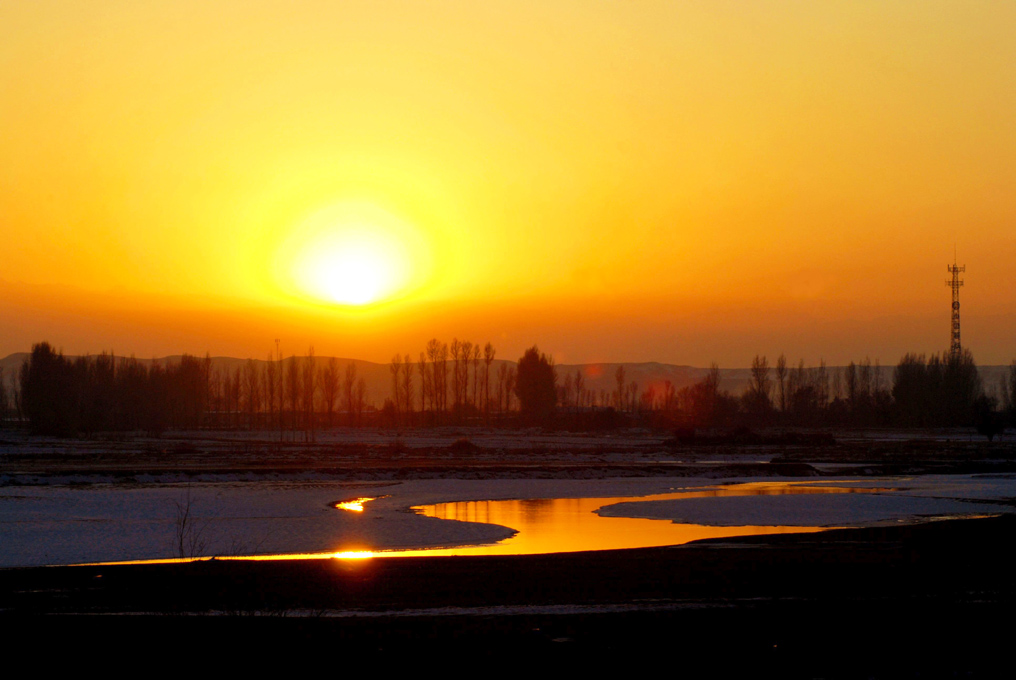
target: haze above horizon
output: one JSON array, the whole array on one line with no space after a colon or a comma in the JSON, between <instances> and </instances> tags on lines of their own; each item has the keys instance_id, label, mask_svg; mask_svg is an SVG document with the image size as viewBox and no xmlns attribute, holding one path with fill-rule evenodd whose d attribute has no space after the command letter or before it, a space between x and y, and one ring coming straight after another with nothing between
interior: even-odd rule
<instances>
[{"instance_id":1,"label":"haze above horizon","mask_svg":"<svg viewBox=\"0 0 1016 680\"><path fill-rule=\"evenodd\" d=\"M74 355L109 349L140 356L192 353L264 358L280 337L286 353L352 356L384 363L396 352L417 351L430 337L493 341L501 358L514 358L535 342L562 363L657 361L691 365L748 366L756 353L840 364L869 355L891 365L906 351L939 352L949 347L949 290L942 285L956 245L967 283L962 292L964 341L982 365L1010 362L1016 290L1006 284L1016 251L1016 168L1015 5L1002 3L588 3L582 2L282 3L266 2L91 3L70 1L0 4L0 149L0 214L6 255L0 284L0 357L44 339Z\"/></svg>"}]
</instances>

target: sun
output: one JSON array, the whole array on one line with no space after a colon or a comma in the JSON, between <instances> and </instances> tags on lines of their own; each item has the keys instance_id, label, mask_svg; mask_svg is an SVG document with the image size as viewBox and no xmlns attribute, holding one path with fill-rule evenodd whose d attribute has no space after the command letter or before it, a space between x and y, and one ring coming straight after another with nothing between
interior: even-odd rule
<instances>
[{"instance_id":1,"label":"sun","mask_svg":"<svg viewBox=\"0 0 1016 680\"><path fill-rule=\"evenodd\" d=\"M297 279L305 291L332 302L358 306L378 301L389 296L401 286L408 265L396 244L387 243L385 238L368 228L353 228L337 226L334 233L322 235L308 250L297 266Z\"/></svg>"},{"instance_id":2,"label":"sun","mask_svg":"<svg viewBox=\"0 0 1016 680\"><path fill-rule=\"evenodd\" d=\"M296 225L277 251L277 264L284 287L301 296L308 296L318 301L346 306L359 307L395 298L418 286L427 273L428 250L419 233L406 222L383 210L369 205L343 203L314 212Z\"/></svg>"}]
</instances>

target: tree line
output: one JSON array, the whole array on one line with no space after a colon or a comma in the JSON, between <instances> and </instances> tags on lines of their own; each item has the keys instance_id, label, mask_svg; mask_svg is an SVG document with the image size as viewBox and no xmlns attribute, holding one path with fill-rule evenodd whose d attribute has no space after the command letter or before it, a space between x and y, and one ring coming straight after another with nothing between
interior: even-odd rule
<instances>
[{"instance_id":1,"label":"tree line","mask_svg":"<svg viewBox=\"0 0 1016 680\"><path fill-rule=\"evenodd\" d=\"M357 375L357 363L341 364L335 357L319 363L311 347L306 355L283 357L278 348L263 361L248 359L233 368L215 369L209 355L201 358L185 354L176 362L143 362L133 357L115 357L111 352L69 359L46 342L37 343L16 375L7 379L0 371L0 423L25 421L33 433L65 436L102 431L143 431L154 434L168 429L225 428L274 431L280 439L313 440L321 427L375 425L408 426L456 423L479 418L486 422L509 415L517 404L515 366L503 363L492 371L496 351L491 343L481 345L455 339L449 344L432 339L414 362L410 354L396 355L390 365L393 392L380 410L370 401L365 378Z\"/></svg>"},{"instance_id":2,"label":"tree line","mask_svg":"<svg viewBox=\"0 0 1016 680\"><path fill-rule=\"evenodd\" d=\"M889 374L878 362L867 359L830 369L822 361L818 367L806 367L802 361L792 368L782 354L772 367L765 356L756 356L752 363L748 386L739 398L718 388L718 371L716 367L703 381L675 393L672 404L662 408L680 425L696 427L731 426L878 427L935 427L982 426L1016 424L1016 408L1011 397L1016 393L1016 360L1012 363L999 388L1002 398L989 394L985 389L971 353L966 350L958 354L905 354ZM652 397L644 395L643 401L652 404Z\"/></svg>"},{"instance_id":3,"label":"tree line","mask_svg":"<svg viewBox=\"0 0 1016 680\"><path fill-rule=\"evenodd\" d=\"M317 360L311 347L305 356L283 357L278 348L263 361L249 359L233 367L214 368L210 357L182 356L178 361L144 362L107 353L68 359L45 342L34 345L29 357L14 376L0 375L0 423L25 422L34 433L60 435L106 431L142 431L155 434L168 429L246 429L273 432L280 439L314 441L318 429L339 426L411 427L469 423L500 424L517 422L585 429L631 425L686 428L794 426L811 427L935 427L1016 424L1016 360L991 395L985 389L971 353L903 356L891 372L868 359L842 367L790 365L782 354L772 366L764 355L753 359L747 388L739 396L721 388L719 367L714 363L703 379L678 389L669 381L640 387L620 365L615 371L613 390L590 388L581 369L565 373L562 380L552 359L531 346L518 361L495 364L496 348L455 339L449 344L433 338L416 356L396 354L390 363L391 394L379 409L370 399L365 378L357 375L357 364Z\"/></svg>"}]
</instances>

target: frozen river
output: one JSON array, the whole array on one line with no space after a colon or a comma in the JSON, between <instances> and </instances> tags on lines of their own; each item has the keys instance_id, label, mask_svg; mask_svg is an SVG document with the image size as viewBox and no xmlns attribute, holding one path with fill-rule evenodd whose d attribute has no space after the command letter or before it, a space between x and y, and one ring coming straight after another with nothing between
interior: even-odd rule
<instances>
[{"instance_id":1,"label":"frozen river","mask_svg":"<svg viewBox=\"0 0 1016 680\"><path fill-rule=\"evenodd\" d=\"M203 481L188 484L7 486L0 488L0 567L215 556L300 555L328 556L347 552L412 551L408 554L516 554L673 545L702 538L818 530L827 527L911 521L947 516L982 515L1013 511L1007 501L1016 497L1016 475L944 475L938 476L866 478L859 480L728 480L677 478L581 480L419 480L389 483ZM361 510L336 508L336 502L370 497Z\"/></svg>"}]
</instances>

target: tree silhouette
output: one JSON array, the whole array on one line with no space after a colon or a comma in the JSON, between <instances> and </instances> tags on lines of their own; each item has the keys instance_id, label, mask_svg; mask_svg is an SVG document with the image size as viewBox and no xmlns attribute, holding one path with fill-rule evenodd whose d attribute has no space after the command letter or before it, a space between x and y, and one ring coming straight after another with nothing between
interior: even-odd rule
<instances>
[{"instance_id":1,"label":"tree silhouette","mask_svg":"<svg viewBox=\"0 0 1016 680\"><path fill-rule=\"evenodd\" d=\"M453 409L458 417L463 402L462 389L462 385L463 381L461 376L463 363L462 360L462 355L464 348L464 344L460 342L457 338L453 338L450 348L450 354L453 362L452 379Z\"/></svg>"},{"instance_id":2,"label":"tree silhouette","mask_svg":"<svg viewBox=\"0 0 1016 680\"><path fill-rule=\"evenodd\" d=\"M343 384L343 392L344 392L347 417L349 420L349 425L353 425L353 420L355 401L354 389L356 384L356 365L351 362L346 366Z\"/></svg>"},{"instance_id":3,"label":"tree silhouette","mask_svg":"<svg viewBox=\"0 0 1016 680\"><path fill-rule=\"evenodd\" d=\"M404 413L407 425L411 425L413 416L413 363L408 352L403 358L402 381L402 394L405 406Z\"/></svg>"},{"instance_id":4,"label":"tree silhouette","mask_svg":"<svg viewBox=\"0 0 1016 680\"><path fill-rule=\"evenodd\" d=\"M242 382L244 405L247 417L246 420L246 429L251 430L256 429L256 420L260 410L260 400L261 402L259 373L256 364L252 358L248 358L243 367L243 371Z\"/></svg>"},{"instance_id":5,"label":"tree silhouette","mask_svg":"<svg viewBox=\"0 0 1016 680\"><path fill-rule=\"evenodd\" d=\"M432 393L431 378L430 373L427 369L427 358L424 352L420 352L419 359L417 363L417 369L420 375L421 382L420 397L420 408L421 414L425 414L427 410L427 402Z\"/></svg>"},{"instance_id":6,"label":"tree silhouette","mask_svg":"<svg viewBox=\"0 0 1016 680\"><path fill-rule=\"evenodd\" d=\"M983 395L983 387L973 358L968 349L956 355L950 355L944 358L934 354L926 361L924 355L907 354L900 361L895 370L892 390L893 406L897 422L907 425L945 426L972 425L976 419L978 401Z\"/></svg>"},{"instance_id":7,"label":"tree silhouette","mask_svg":"<svg viewBox=\"0 0 1016 680\"><path fill-rule=\"evenodd\" d=\"M400 380L402 368L402 358L400 354L396 353L389 365L389 369L392 377L392 406L394 413L394 418L396 425L401 425L399 415L403 405L402 384Z\"/></svg>"},{"instance_id":8,"label":"tree silhouette","mask_svg":"<svg viewBox=\"0 0 1016 680\"><path fill-rule=\"evenodd\" d=\"M472 356L473 374L473 379L472 404L474 412L478 411L479 407L478 400L479 372L479 368L481 353L481 349L478 343L473 346Z\"/></svg>"},{"instance_id":9,"label":"tree silhouette","mask_svg":"<svg viewBox=\"0 0 1016 680\"><path fill-rule=\"evenodd\" d=\"M1007 402L1009 418L1010 422L1016 424L1016 360L1012 360L1007 374L1004 378L1007 384L1007 388L1005 392L1008 396L1008 402Z\"/></svg>"},{"instance_id":10,"label":"tree silhouette","mask_svg":"<svg viewBox=\"0 0 1016 680\"><path fill-rule=\"evenodd\" d=\"M546 420L555 410L557 393L556 382L556 371L551 360L546 355L539 352L538 347L534 345L525 352L518 362L516 375L515 392L519 400L520 413L525 420L532 422L540 422Z\"/></svg>"},{"instance_id":11,"label":"tree silhouette","mask_svg":"<svg viewBox=\"0 0 1016 680\"><path fill-rule=\"evenodd\" d=\"M33 433L66 436L74 434L77 429L77 402L71 364L45 341L33 346L30 358L21 368L21 396L23 409Z\"/></svg>"},{"instance_id":12,"label":"tree silhouette","mask_svg":"<svg viewBox=\"0 0 1016 680\"><path fill-rule=\"evenodd\" d=\"M787 361L785 355L781 353L777 360L775 369L776 381L779 409L781 413L785 413L787 409L787 400L786 385L788 372Z\"/></svg>"},{"instance_id":13,"label":"tree silhouette","mask_svg":"<svg viewBox=\"0 0 1016 680\"><path fill-rule=\"evenodd\" d=\"M330 429L334 424L334 411L339 391L339 373L338 362L335 357L330 357L326 365L322 370L321 379L322 394L327 416L327 424Z\"/></svg>"},{"instance_id":14,"label":"tree silhouette","mask_svg":"<svg viewBox=\"0 0 1016 680\"><path fill-rule=\"evenodd\" d=\"M297 361L297 357L293 354L289 359L287 364L285 389L289 404L289 422L290 430L295 433L297 425L299 398L301 392L300 385L299 367Z\"/></svg>"},{"instance_id":15,"label":"tree silhouette","mask_svg":"<svg viewBox=\"0 0 1016 680\"><path fill-rule=\"evenodd\" d=\"M484 348L484 376L483 380L484 390L484 398L483 407L485 422L489 422L489 413L490 391L489 387L490 377L490 367L494 360L495 356L495 349L491 343L487 342Z\"/></svg>"},{"instance_id":16,"label":"tree silhouette","mask_svg":"<svg viewBox=\"0 0 1016 680\"><path fill-rule=\"evenodd\" d=\"M315 422L315 401L317 389L316 379L317 375L315 368L314 349L310 347L307 355L304 359L302 368L301 399L304 415L305 441L316 441Z\"/></svg>"},{"instance_id":17,"label":"tree silhouette","mask_svg":"<svg viewBox=\"0 0 1016 680\"><path fill-rule=\"evenodd\" d=\"M968 426L974 424L977 416L977 402L983 395L983 385L971 352L964 348L959 354L949 354L944 363L942 400L945 406L944 420L947 424Z\"/></svg>"},{"instance_id":18,"label":"tree silhouette","mask_svg":"<svg viewBox=\"0 0 1016 680\"><path fill-rule=\"evenodd\" d=\"M509 386L509 363L503 363L498 367L497 376L497 383L496 387L497 401L497 409L499 416L507 410L507 398L511 388Z\"/></svg>"},{"instance_id":19,"label":"tree silhouette","mask_svg":"<svg viewBox=\"0 0 1016 680\"><path fill-rule=\"evenodd\" d=\"M353 391L354 407L356 418L356 423L357 427L362 426L362 419L366 404L367 388L365 378L361 376L357 381Z\"/></svg>"},{"instance_id":20,"label":"tree silhouette","mask_svg":"<svg viewBox=\"0 0 1016 680\"><path fill-rule=\"evenodd\" d=\"M576 406L581 408L585 406L586 391L585 387L584 376L581 369L577 369L575 373L573 384L576 397Z\"/></svg>"},{"instance_id":21,"label":"tree silhouette","mask_svg":"<svg viewBox=\"0 0 1016 680\"><path fill-rule=\"evenodd\" d=\"M449 347L447 343L441 343L437 356L435 388L437 392L439 404L439 411L442 415L448 411L448 391L447 387L448 379L448 369Z\"/></svg>"},{"instance_id":22,"label":"tree silhouette","mask_svg":"<svg viewBox=\"0 0 1016 680\"><path fill-rule=\"evenodd\" d=\"M615 373L615 377L616 389L614 393L614 406L619 411L624 411L625 374L625 370L623 366L618 366Z\"/></svg>"},{"instance_id":23,"label":"tree silhouette","mask_svg":"<svg viewBox=\"0 0 1016 680\"><path fill-rule=\"evenodd\" d=\"M9 401L5 378L4 370L2 366L0 366L0 428L4 427L6 423L9 406Z\"/></svg>"},{"instance_id":24,"label":"tree silhouette","mask_svg":"<svg viewBox=\"0 0 1016 680\"><path fill-rule=\"evenodd\" d=\"M275 423L278 374L276 362L270 352L262 368L262 377L265 405L268 411L268 420L266 424L268 429L273 428Z\"/></svg>"},{"instance_id":25,"label":"tree silhouette","mask_svg":"<svg viewBox=\"0 0 1016 680\"><path fill-rule=\"evenodd\" d=\"M748 391L744 394L744 404L747 411L758 419L764 419L769 413L771 409L771 402L770 397L772 389L772 382L769 376L770 368L766 357L757 355L753 359L751 370L751 378Z\"/></svg>"}]
</instances>

